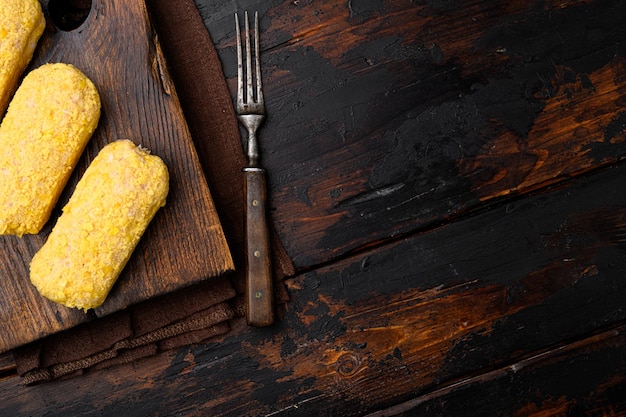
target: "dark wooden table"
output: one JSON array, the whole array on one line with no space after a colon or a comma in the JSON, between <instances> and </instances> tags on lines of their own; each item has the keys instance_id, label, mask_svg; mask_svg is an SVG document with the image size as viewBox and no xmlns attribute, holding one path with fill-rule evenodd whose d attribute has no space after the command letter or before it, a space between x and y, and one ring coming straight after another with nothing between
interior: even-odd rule
<instances>
[{"instance_id":1,"label":"dark wooden table","mask_svg":"<svg viewBox=\"0 0 626 417\"><path fill-rule=\"evenodd\" d=\"M232 333L213 344L187 347L128 364L33 387L21 387L10 355L0 356L0 415L196 415L200 416L441 415L527 416L536 415L626 415L626 111L626 2L603 0L520 1L390 0L294 1L236 2L239 7L260 10L268 119L261 133L261 150L269 175L272 221L299 273L287 281L291 301L279 308L277 323L269 329L252 329L235 320ZM236 73L232 2L196 0L219 53L233 93Z\"/></svg>"}]
</instances>

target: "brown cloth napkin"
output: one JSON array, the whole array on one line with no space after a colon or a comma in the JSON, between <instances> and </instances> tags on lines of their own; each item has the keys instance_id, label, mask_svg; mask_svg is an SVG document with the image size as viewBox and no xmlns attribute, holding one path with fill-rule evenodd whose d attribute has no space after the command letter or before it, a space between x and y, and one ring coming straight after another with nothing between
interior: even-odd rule
<instances>
[{"instance_id":1,"label":"brown cloth napkin","mask_svg":"<svg viewBox=\"0 0 626 417\"><path fill-rule=\"evenodd\" d=\"M244 201L241 169L246 163L232 101L217 53L193 0L149 0L147 4L171 72L172 77L227 238L232 251L236 269L234 274L215 278L182 290L132 306L124 310L18 348L13 351L18 373L23 377L23 382L28 385L81 374L87 371L129 362L167 350L195 343L206 343L230 331L230 320L242 318L243 312L242 294L244 287L243 227ZM275 274L278 283L276 296L279 303L287 300L287 295L281 279L294 273L294 266L275 234L272 242Z\"/></svg>"}]
</instances>

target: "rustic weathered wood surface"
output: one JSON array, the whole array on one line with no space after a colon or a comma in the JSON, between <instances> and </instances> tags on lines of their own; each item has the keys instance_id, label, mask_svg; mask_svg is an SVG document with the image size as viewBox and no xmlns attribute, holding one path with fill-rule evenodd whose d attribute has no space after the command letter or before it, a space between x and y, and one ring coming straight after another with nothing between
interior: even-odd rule
<instances>
[{"instance_id":1,"label":"rustic weathered wood surface","mask_svg":"<svg viewBox=\"0 0 626 417\"><path fill-rule=\"evenodd\" d=\"M300 273L287 282L292 300L279 309L274 327L253 330L238 320L229 335L213 344L189 347L137 362L35 387L21 388L8 357L0 361L0 414L17 415L300 415L485 415L626 415L626 165L626 112L626 1L539 1L376 1L275 1L238 1L237 7L260 10L268 119L260 135L263 164L268 168L269 200L272 221ZM234 4L208 0L196 1L216 44L233 92L236 70L234 47Z\"/></svg>"},{"instance_id":2,"label":"rustic weathered wood surface","mask_svg":"<svg viewBox=\"0 0 626 417\"><path fill-rule=\"evenodd\" d=\"M48 14L49 24L41 40L30 69L47 62L62 62L74 64L93 80L100 92L102 103L102 114L99 125L75 171L49 223L40 234L18 238L11 236L0 236L0 352L4 351L92 319L124 308L132 304L220 274L233 268L231 257L214 205L158 43L150 26L145 3L139 0L109 2L93 0L91 11L78 31L58 30ZM29 264L32 256L43 243L61 209L88 163L106 143L122 138L130 139L163 158L170 171L170 191L165 208L159 211L104 304L90 313L64 307L40 296L29 280Z\"/></svg>"}]
</instances>

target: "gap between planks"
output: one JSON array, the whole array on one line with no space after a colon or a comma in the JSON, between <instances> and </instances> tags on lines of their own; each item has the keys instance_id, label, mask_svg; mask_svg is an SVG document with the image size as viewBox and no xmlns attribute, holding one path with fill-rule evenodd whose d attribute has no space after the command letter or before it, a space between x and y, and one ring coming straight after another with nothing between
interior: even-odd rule
<instances>
[{"instance_id":1,"label":"gap between planks","mask_svg":"<svg viewBox=\"0 0 626 417\"><path fill-rule=\"evenodd\" d=\"M553 182L546 182L538 184L534 187L526 189L522 192L514 192L484 200L483 203L443 218L433 220L413 229L358 246L325 261L297 268L293 277L319 270L343 261L363 255L395 244L405 240L430 233L440 228L471 219L479 215L508 205L530 197L557 192L574 184L579 181L583 181L600 173L626 165L626 158L618 160L598 165L590 169L583 170L574 174L562 177Z\"/></svg>"},{"instance_id":2,"label":"gap between planks","mask_svg":"<svg viewBox=\"0 0 626 417\"><path fill-rule=\"evenodd\" d=\"M527 367L535 365L547 360L553 359L597 344L604 343L612 339L623 337L626 333L626 321L570 342L543 350L535 352L516 362L477 374L465 376L445 383L415 398L382 410L368 414L364 417L390 417L405 413L429 401L443 397L459 389L475 384L496 380L518 372Z\"/></svg>"}]
</instances>

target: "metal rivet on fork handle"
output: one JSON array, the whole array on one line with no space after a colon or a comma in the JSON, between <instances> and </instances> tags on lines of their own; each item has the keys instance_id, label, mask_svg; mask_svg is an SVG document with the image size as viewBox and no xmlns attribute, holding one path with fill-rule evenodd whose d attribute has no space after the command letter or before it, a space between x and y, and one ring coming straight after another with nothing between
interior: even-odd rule
<instances>
[{"instance_id":1,"label":"metal rivet on fork handle","mask_svg":"<svg viewBox=\"0 0 626 417\"><path fill-rule=\"evenodd\" d=\"M246 318L250 326L267 326L272 324L274 319L273 304L273 282L270 258L269 236L266 209L266 189L265 170L261 168L257 132L265 117L265 109L262 88L259 41L258 12L254 16L254 55L252 49L248 13L245 11L245 43L242 44L239 16L235 14L237 39L238 76L236 111L239 122L245 127L248 136L246 153L249 165L244 168L244 193L246 201ZM245 46L245 58L243 52Z\"/></svg>"}]
</instances>

